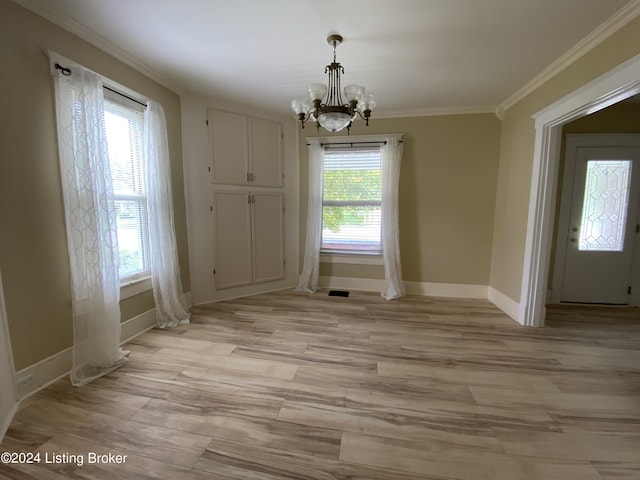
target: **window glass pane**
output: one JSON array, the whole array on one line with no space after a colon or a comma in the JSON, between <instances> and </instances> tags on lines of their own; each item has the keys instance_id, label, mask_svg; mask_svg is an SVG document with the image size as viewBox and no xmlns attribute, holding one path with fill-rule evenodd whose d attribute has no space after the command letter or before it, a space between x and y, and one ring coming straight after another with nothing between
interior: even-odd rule
<instances>
[{"instance_id":1,"label":"window glass pane","mask_svg":"<svg viewBox=\"0 0 640 480\"><path fill-rule=\"evenodd\" d=\"M323 200L328 201L381 200L381 184L380 155L379 151L362 151L354 150L350 152L325 152L324 161Z\"/></svg>"},{"instance_id":2,"label":"window glass pane","mask_svg":"<svg viewBox=\"0 0 640 480\"><path fill-rule=\"evenodd\" d=\"M379 148L371 149L350 148L337 150L326 150L324 154L322 250L375 253L379 253L381 249L381 187L380 152Z\"/></svg>"},{"instance_id":3,"label":"window glass pane","mask_svg":"<svg viewBox=\"0 0 640 480\"><path fill-rule=\"evenodd\" d=\"M115 200L117 229L119 250L119 270L120 278L123 278L140 274L148 270L145 257L146 247L146 232L148 231L146 217L146 209L143 201L127 200L129 201Z\"/></svg>"},{"instance_id":4,"label":"window glass pane","mask_svg":"<svg viewBox=\"0 0 640 480\"><path fill-rule=\"evenodd\" d=\"M143 116L141 112L131 111L122 106L106 101L105 106L105 119L110 165L112 176L114 192L116 195L137 194L142 194L144 190L143 178L142 139Z\"/></svg>"},{"instance_id":5,"label":"window glass pane","mask_svg":"<svg viewBox=\"0 0 640 480\"><path fill-rule=\"evenodd\" d=\"M624 239L629 193L629 182L631 174L631 160L589 160L587 164L586 176L579 243L579 250L586 251L622 251L624 246Z\"/></svg>"},{"instance_id":6,"label":"window glass pane","mask_svg":"<svg viewBox=\"0 0 640 480\"><path fill-rule=\"evenodd\" d=\"M381 209L377 207L323 207L323 216L322 250L333 250L360 251L372 253L379 253L381 249L381 234L380 227Z\"/></svg>"},{"instance_id":7,"label":"window glass pane","mask_svg":"<svg viewBox=\"0 0 640 480\"><path fill-rule=\"evenodd\" d=\"M144 187L144 167L142 146L144 121L144 113L138 109L131 108L111 100L105 100L105 123L114 193L116 213L116 220L120 262L119 270L120 280L131 280L135 277L144 276L150 272L149 248L146 203L146 197Z\"/></svg>"}]
</instances>

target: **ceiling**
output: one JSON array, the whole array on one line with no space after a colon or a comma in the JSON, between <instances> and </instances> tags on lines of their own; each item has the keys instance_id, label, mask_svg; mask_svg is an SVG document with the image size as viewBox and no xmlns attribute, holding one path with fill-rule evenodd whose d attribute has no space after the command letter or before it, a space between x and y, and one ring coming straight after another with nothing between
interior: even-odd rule
<instances>
[{"instance_id":1,"label":"ceiling","mask_svg":"<svg viewBox=\"0 0 640 480\"><path fill-rule=\"evenodd\" d=\"M344 67L343 85L359 82L375 95L378 103L373 116L417 115L432 112L492 111L601 25L631 2L625 0L209 0L15 0L157 79L179 93L188 92L223 98L274 112L288 113L292 99L306 95L306 86L313 82L327 83L323 68L331 61L332 50L325 40L330 33L340 33L345 39L337 50L337 59Z\"/></svg>"}]
</instances>

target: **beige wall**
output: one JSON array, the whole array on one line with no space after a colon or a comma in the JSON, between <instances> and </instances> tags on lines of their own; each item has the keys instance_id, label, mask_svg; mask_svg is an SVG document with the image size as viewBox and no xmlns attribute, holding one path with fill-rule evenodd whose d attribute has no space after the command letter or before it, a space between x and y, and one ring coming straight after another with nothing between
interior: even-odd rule
<instances>
[{"instance_id":1,"label":"beige wall","mask_svg":"<svg viewBox=\"0 0 640 480\"><path fill-rule=\"evenodd\" d=\"M72 322L70 301L69 270L58 162L52 80L44 50L53 50L145 96L158 100L165 109L169 134L176 230L184 291L189 291L188 255L182 169L180 103L177 95L83 41L9 1L1 0L0 5L0 50L3 66L0 83L2 114L0 121L0 266L3 278L9 327L16 369L20 370L67 348L72 345ZM153 296L148 292L122 301L122 319L126 320L153 308Z\"/></svg>"},{"instance_id":2,"label":"beige wall","mask_svg":"<svg viewBox=\"0 0 640 480\"><path fill-rule=\"evenodd\" d=\"M535 130L532 115L597 77L607 72L640 52L640 17L633 21L506 111L503 121L496 202L491 271L491 286L516 302L520 300L528 209L534 145Z\"/></svg>"},{"instance_id":3,"label":"beige wall","mask_svg":"<svg viewBox=\"0 0 640 480\"><path fill-rule=\"evenodd\" d=\"M400 243L404 281L439 283L489 285L490 262L500 129L500 121L492 114L477 114L390 119L371 119L369 127L364 127L362 122L356 122L351 134L404 133L404 151L400 179ZM320 274L325 276L379 279L383 278L383 267L373 265L321 264ZM304 245L308 189L308 157L305 136L317 136L317 129L308 125L301 133L301 172L301 245Z\"/></svg>"}]
</instances>

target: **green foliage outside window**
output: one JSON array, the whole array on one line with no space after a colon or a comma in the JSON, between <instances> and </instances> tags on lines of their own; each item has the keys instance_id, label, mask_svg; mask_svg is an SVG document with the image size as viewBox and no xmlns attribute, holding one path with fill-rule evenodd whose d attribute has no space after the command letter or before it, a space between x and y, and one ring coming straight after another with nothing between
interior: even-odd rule
<instances>
[{"instance_id":1,"label":"green foliage outside window","mask_svg":"<svg viewBox=\"0 0 640 480\"><path fill-rule=\"evenodd\" d=\"M143 264L140 250L119 250L119 276L124 277L140 271L143 269Z\"/></svg>"},{"instance_id":2,"label":"green foliage outside window","mask_svg":"<svg viewBox=\"0 0 640 480\"><path fill-rule=\"evenodd\" d=\"M324 170L323 200L347 202L352 201L381 201L381 178L379 169L355 169L351 170ZM323 206L323 227L328 228L333 232L338 232L341 225L360 225L364 223L369 212L379 210L380 206Z\"/></svg>"}]
</instances>

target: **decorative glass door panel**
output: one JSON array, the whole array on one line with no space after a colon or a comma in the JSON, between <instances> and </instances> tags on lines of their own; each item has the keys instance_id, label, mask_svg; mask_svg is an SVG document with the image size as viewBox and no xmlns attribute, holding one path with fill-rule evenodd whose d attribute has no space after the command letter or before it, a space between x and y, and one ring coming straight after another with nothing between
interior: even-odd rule
<instances>
[{"instance_id":1,"label":"decorative glass door panel","mask_svg":"<svg viewBox=\"0 0 640 480\"><path fill-rule=\"evenodd\" d=\"M622 251L624 246L625 230L630 189L631 168L632 162L628 160L588 160L586 168L586 176L578 250L583 251Z\"/></svg>"}]
</instances>

